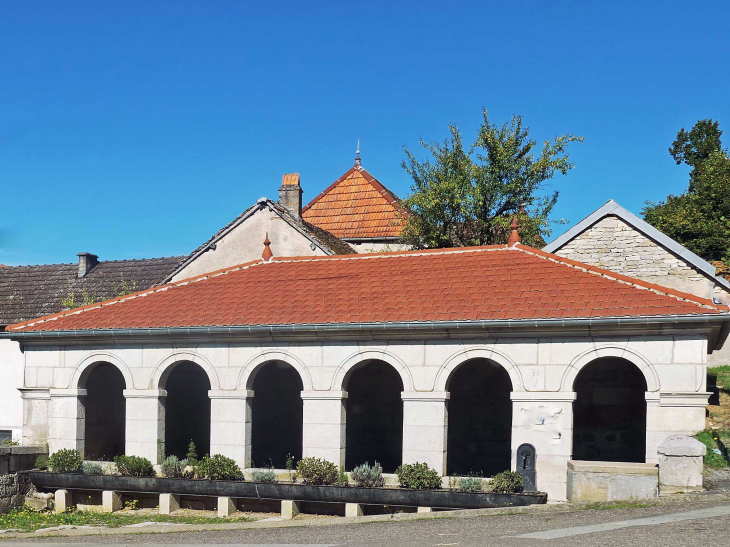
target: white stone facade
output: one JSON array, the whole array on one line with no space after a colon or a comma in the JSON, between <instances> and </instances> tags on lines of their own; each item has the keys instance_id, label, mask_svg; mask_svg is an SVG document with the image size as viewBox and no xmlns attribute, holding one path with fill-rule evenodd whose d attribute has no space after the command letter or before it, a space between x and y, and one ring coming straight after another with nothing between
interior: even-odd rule
<instances>
[{"instance_id":1,"label":"white stone facade","mask_svg":"<svg viewBox=\"0 0 730 547\"><path fill-rule=\"evenodd\" d=\"M320 341L185 343L166 344L149 342L120 345L98 341L93 345L47 346L28 344L25 349L25 443L48 442L51 453L61 448L84 449L83 373L99 362L111 363L122 372L126 386L126 453L147 457L154 462L164 447L164 377L177 362L192 361L202 367L210 380L211 418L211 453L221 453L235 459L243 468L251 465L251 410L253 378L261 366L272 361L284 361L297 370L303 384L303 456L318 456L344 466L347 386L347 373L363 361L375 359L389 363L399 374L403 384L403 462L424 461L444 475L446 471L449 377L460 365L474 358L488 359L506 369L512 384L512 469L519 444L530 443L536 448L537 487L555 500L566 499L567 461L571 460L574 382L580 370L599 357L618 357L632 362L642 373L647 386L646 463L658 463L657 447L670 435L693 433L705 427L707 335L696 331L687 334L590 337L586 336L420 340Z\"/></svg>"},{"instance_id":2,"label":"white stone facade","mask_svg":"<svg viewBox=\"0 0 730 547\"><path fill-rule=\"evenodd\" d=\"M22 406L18 389L23 388L23 367L24 359L17 342L6 339L0 339L0 396L0 431L10 431L13 440L20 441L22 434L23 421Z\"/></svg>"}]
</instances>

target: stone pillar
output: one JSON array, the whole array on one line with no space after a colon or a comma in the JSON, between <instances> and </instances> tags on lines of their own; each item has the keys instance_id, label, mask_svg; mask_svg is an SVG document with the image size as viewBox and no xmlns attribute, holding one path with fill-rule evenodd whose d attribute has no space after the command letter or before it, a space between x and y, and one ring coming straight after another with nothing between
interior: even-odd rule
<instances>
[{"instance_id":1,"label":"stone pillar","mask_svg":"<svg viewBox=\"0 0 730 547\"><path fill-rule=\"evenodd\" d=\"M446 402L449 398L449 392L402 392L403 406L403 463L425 462L440 474L445 476L446 470L447 438L448 419Z\"/></svg>"},{"instance_id":2,"label":"stone pillar","mask_svg":"<svg viewBox=\"0 0 730 547\"><path fill-rule=\"evenodd\" d=\"M359 517L364 515L363 506L362 504L354 503L345 503L345 516L349 518Z\"/></svg>"},{"instance_id":3,"label":"stone pillar","mask_svg":"<svg viewBox=\"0 0 730 547\"><path fill-rule=\"evenodd\" d=\"M222 496L217 497L217 516L221 518L229 517L237 512L238 510L234 499L230 497Z\"/></svg>"},{"instance_id":4,"label":"stone pillar","mask_svg":"<svg viewBox=\"0 0 730 547\"><path fill-rule=\"evenodd\" d=\"M125 454L148 458L153 464L161 462L165 454L165 414L164 399L168 393L164 390L132 390L128 389L123 391L126 401Z\"/></svg>"},{"instance_id":5,"label":"stone pillar","mask_svg":"<svg viewBox=\"0 0 730 547\"><path fill-rule=\"evenodd\" d=\"M111 513L116 512L121 510L123 506L122 499L122 495L120 492L112 491L102 491L102 511L105 513Z\"/></svg>"},{"instance_id":6,"label":"stone pillar","mask_svg":"<svg viewBox=\"0 0 730 547\"><path fill-rule=\"evenodd\" d=\"M698 392L647 392L647 418L646 463L659 463L659 458L658 448L667 437L674 435L691 435L705 428L706 405L711 394L707 392L702 391Z\"/></svg>"},{"instance_id":7,"label":"stone pillar","mask_svg":"<svg viewBox=\"0 0 730 547\"><path fill-rule=\"evenodd\" d=\"M50 390L46 388L19 388L23 402L23 422L22 445L48 444L49 434Z\"/></svg>"},{"instance_id":8,"label":"stone pillar","mask_svg":"<svg viewBox=\"0 0 730 547\"><path fill-rule=\"evenodd\" d=\"M536 455L536 485L537 489L548 493L549 499L556 501L566 501L567 463L572 454L573 403L577 395L573 392L511 392L511 398L513 403L512 432L511 446L512 450L512 470L516 470L516 451L521 444L528 443L535 447Z\"/></svg>"},{"instance_id":9,"label":"stone pillar","mask_svg":"<svg viewBox=\"0 0 730 547\"><path fill-rule=\"evenodd\" d=\"M251 466L251 405L254 392L249 390L239 391L209 390L208 394L211 401L211 427L210 450L211 454L221 454L231 458L243 469Z\"/></svg>"},{"instance_id":10,"label":"stone pillar","mask_svg":"<svg viewBox=\"0 0 730 547\"><path fill-rule=\"evenodd\" d=\"M290 520L296 517L300 512L300 504L298 501L286 500L281 500L281 518L284 520Z\"/></svg>"},{"instance_id":11,"label":"stone pillar","mask_svg":"<svg viewBox=\"0 0 730 547\"><path fill-rule=\"evenodd\" d=\"M159 495L159 514L164 515L171 515L175 511L180 510L180 505L181 495L163 493Z\"/></svg>"},{"instance_id":12,"label":"stone pillar","mask_svg":"<svg viewBox=\"0 0 730 547\"><path fill-rule=\"evenodd\" d=\"M706 455L706 446L695 438L683 435L675 435L667 438L658 448L659 458L659 488L661 493L671 493L697 491L703 489L704 456Z\"/></svg>"},{"instance_id":13,"label":"stone pillar","mask_svg":"<svg viewBox=\"0 0 730 547\"><path fill-rule=\"evenodd\" d=\"M54 511L57 513L63 513L69 511L73 508L72 496L70 492L66 490L60 489L55 491L54 498Z\"/></svg>"},{"instance_id":14,"label":"stone pillar","mask_svg":"<svg viewBox=\"0 0 730 547\"><path fill-rule=\"evenodd\" d=\"M84 453L85 431L85 404L84 399L87 393L86 389L50 389L49 419L49 455L61 449L76 449L83 457Z\"/></svg>"},{"instance_id":15,"label":"stone pillar","mask_svg":"<svg viewBox=\"0 0 730 547\"><path fill-rule=\"evenodd\" d=\"M346 415L345 405L347 397L347 391L302 391L301 395L303 402L303 457L318 457L334 463L344 469L345 461Z\"/></svg>"}]
</instances>

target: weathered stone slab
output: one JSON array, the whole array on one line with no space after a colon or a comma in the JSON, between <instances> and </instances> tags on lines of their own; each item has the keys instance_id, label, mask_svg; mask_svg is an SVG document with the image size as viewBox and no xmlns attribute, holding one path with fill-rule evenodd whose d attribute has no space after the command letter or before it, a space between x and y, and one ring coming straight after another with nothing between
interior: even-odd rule
<instances>
[{"instance_id":1,"label":"weathered stone slab","mask_svg":"<svg viewBox=\"0 0 730 547\"><path fill-rule=\"evenodd\" d=\"M290 500L282 500L281 505L281 515L282 519L286 520L290 520L297 516L300 512L300 507L299 502Z\"/></svg>"},{"instance_id":2,"label":"weathered stone slab","mask_svg":"<svg viewBox=\"0 0 730 547\"><path fill-rule=\"evenodd\" d=\"M638 463L581 461L569 460L568 465L567 490L568 500L572 502L600 502L633 499L645 499L657 497L658 493L658 467L654 464Z\"/></svg>"},{"instance_id":3,"label":"weathered stone slab","mask_svg":"<svg viewBox=\"0 0 730 547\"><path fill-rule=\"evenodd\" d=\"M688 436L677 435L668 437L658 448L659 460L659 485L661 493L667 493L685 492L701 490L703 486L703 479L704 457L706 453L706 446L698 440Z\"/></svg>"}]
</instances>

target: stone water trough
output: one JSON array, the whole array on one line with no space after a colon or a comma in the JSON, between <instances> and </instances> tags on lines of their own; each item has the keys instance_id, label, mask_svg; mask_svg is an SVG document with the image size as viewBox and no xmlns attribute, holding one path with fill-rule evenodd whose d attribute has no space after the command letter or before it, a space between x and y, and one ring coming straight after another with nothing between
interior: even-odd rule
<instances>
[{"instance_id":1,"label":"stone water trough","mask_svg":"<svg viewBox=\"0 0 730 547\"><path fill-rule=\"evenodd\" d=\"M176 479L149 477L128 477L104 475L87 475L79 473L55 473L32 470L29 474L32 483L40 490L57 490L61 491L76 490L122 493L158 494L162 496L175 496L174 504L179 504L179 496L219 497L219 514L221 499L232 499L236 498L301 502L320 502L362 506L367 505L417 507L421 510L440 509L465 509L522 506L547 503L547 494L542 492L516 494L455 492L448 490L412 490L400 488L365 488L349 486L316 486L299 484L246 482L242 481L215 481L195 479Z\"/></svg>"}]
</instances>

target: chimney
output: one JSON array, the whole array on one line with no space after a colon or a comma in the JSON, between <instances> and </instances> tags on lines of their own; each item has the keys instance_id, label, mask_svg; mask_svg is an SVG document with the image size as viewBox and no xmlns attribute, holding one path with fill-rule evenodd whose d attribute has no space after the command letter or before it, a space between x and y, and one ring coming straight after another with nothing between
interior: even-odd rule
<instances>
[{"instance_id":1,"label":"chimney","mask_svg":"<svg viewBox=\"0 0 730 547\"><path fill-rule=\"evenodd\" d=\"M284 174L282 184L279 189L279 205L284 207L296 218L301 220L302 216L302 189L300 185L300 177L297 172L292 174Z\"/></svg>"},{"instance_id":2,"label":"chimney","mask_svg":"<svg viewBox=\"0 0 730 547\"><path fill-rule=\"evenodd\" d=\"M98 264L98 256L87 252L83 252L78 254L79 259L78 270L78 278L82 278L92 269Z\"/></svg>"}]
</instances>

